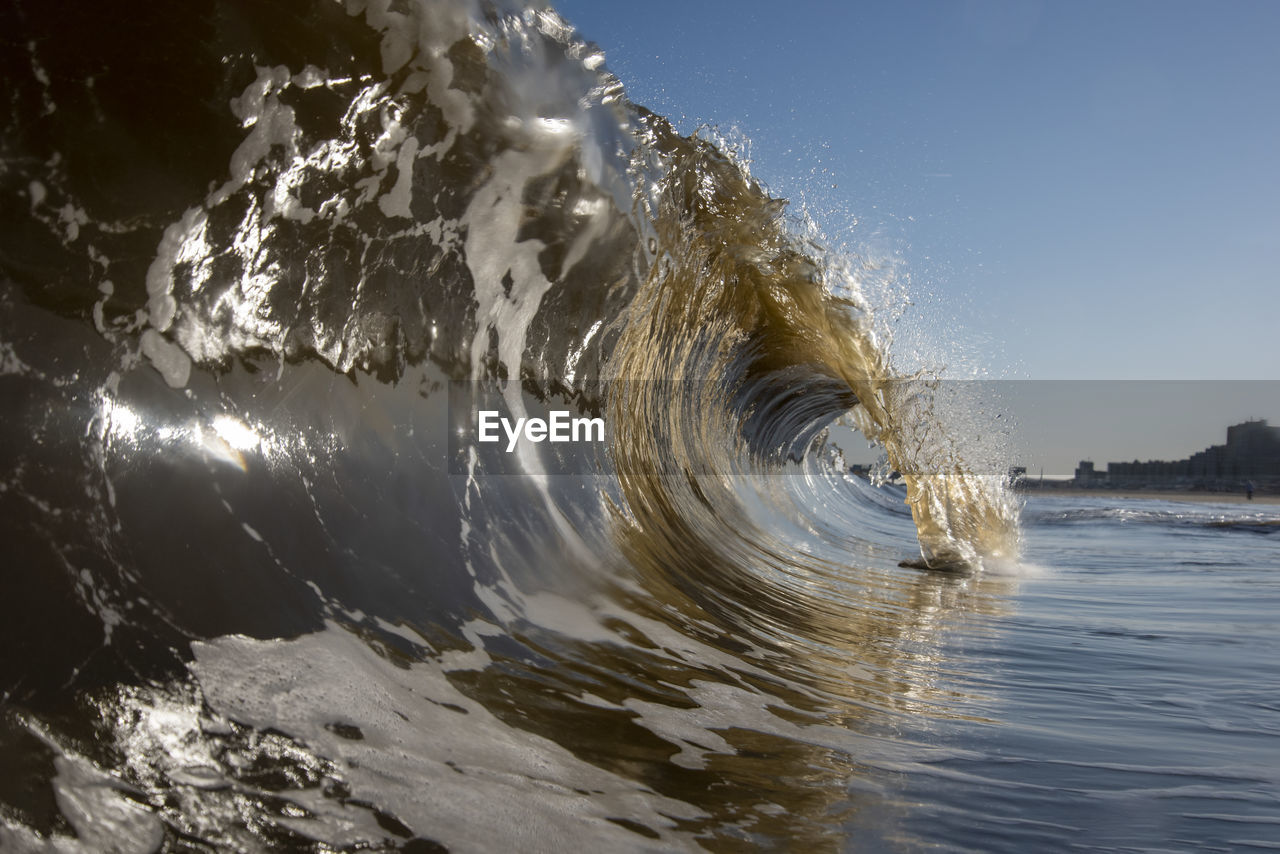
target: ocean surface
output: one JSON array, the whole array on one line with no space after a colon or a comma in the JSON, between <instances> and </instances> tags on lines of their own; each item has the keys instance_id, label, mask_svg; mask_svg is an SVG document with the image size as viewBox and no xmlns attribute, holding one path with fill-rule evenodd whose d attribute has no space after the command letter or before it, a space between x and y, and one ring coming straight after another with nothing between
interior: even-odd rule
<instances>
[{"instance_id":1,"label":"ocean surface","mask_svg":"<svg viewBox=\"0 0 1280 854\"><path fill-rule=\"evenodd\" d=\"M57 4L9 3L0 14L4 92L0 157L0 609L0 851L36 851L802 851L1263 850L1280 848L1280 513L1277 506L1014 495L982 401L966 401L894 346L892 271L826 243L819 227L756 181L743 154L711 129L688 138L628 97L597 48L541 3L197 0L181 4L95 3L68 17ZM488 443L478 426L482 410L515 420L561 411L603 422L601 441ZM850 475L829 427L856 428L884 456L871 481Z\"/></svg>"}]
</instances>

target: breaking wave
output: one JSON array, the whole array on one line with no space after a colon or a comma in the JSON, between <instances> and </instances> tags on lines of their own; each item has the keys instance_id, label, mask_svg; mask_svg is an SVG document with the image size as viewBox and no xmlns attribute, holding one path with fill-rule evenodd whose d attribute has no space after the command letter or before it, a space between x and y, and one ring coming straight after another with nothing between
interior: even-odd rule
<instances>
[{"instance_id":1,"label":"breaking wave","mask_svg":"<svg viewBox=\"0 0 1280 854\"><path fill-rule=\"evenodd\" d=\"M3 304L6 532L23 561L22 580L9 580L5 670L6 736L57 798L3 795L9 812L0 839L29 848L72 827L84 848L117 838L142 851L184 840L248 851L259 844L355 846L419 840L483 851L512 841L514 828L476 816L500 801L542 841L797 839L819 832L834 797L821 779L859 723L904 710L951 714L920 663L930 638L919 585L896 564L917 550L925 567L971 571L1017 555L1017 508L1000 479L976 473L933 403L929 376L902 374L864 289L858 260L825 250L817 230L754 180L744 159L709 134L688 138L628 98L600 52L548 7L501 2L209 3L194 9L98 10L69 25L25 5L13 13L29 47L7 58L22 84L5 135L3 184L27 206L6 215ZM600 448L488 447L470 433L479 399L516 418L551 404L604 418L610 435ZM898 483L878 486L849 475L826 428L850 424L882 449ZM780 755L781 774L716 758L756 750ZM940 576L931 588L940 601L973 595ZM444 793L428 804L412 794L424 785Z\"/></svg>"}]
</instances>

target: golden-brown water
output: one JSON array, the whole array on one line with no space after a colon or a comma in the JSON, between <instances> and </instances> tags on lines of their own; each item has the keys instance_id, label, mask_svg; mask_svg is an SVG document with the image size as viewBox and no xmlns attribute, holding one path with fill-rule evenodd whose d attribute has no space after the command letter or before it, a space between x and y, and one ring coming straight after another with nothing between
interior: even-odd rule
<instances>
[{"instance_id":1,"label":"golden-brown water","mask_svg":"<svg viewBox=\"0 0 1280 854\"><path fill-rule=\"evenodd\" d=\"M512 3L206 2L199 5L100 3L70 22L46 7L21 7L3 58L15 89L4 127L3 210L0 297L0 506L11 562L3 577L0 845L5 851L660 850L1023 850L1075 841L1093 847L1262 845L1275 799L1275 702L1263 672L1275 645L1272 521L1253 510L1174 511L1155 501L1130 514L1092 502L1030 505L1024 560L1017 502L973 457L928 375L903 373L851 259L834 256L721 144L678 136L662 118L630 103L599 52L547 7ZM605 419L601 443L480 442L478 411L528 418L561 408ZM902 477L877 485L850 475L824 431L840 418L857 426ZM1238 619L1260 648L1239 651Z\"/></svg>"}]
</instances>

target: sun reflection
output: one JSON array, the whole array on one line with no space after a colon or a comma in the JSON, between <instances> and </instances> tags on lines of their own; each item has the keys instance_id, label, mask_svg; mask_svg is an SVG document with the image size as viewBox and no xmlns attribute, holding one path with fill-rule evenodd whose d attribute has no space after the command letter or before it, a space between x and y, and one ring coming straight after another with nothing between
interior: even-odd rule
<instances>
[{"instance_id":1,"label":"sun reflection","mask_svg":"<svg viewBox=\"0 0 1280 854\"><path fill-rule=\"evenodd\" d=\"M262 446L262 439L255 431L243 422L231 416L223 414L213 417L212 422L213 430L231 447L241 451L259 451Z\"/></svg>"},{"instance_id":2,"label":"sun reflection","mask_svg":"<svg viewBox=\"0 0 1280 854\"><path fill-rule=\"evenodd\" d=\"M110 436L112 440L127 442L136 444L139 431L142 426L142 421L138 414L128 407L108 397L103 397L99 413L105 434Z\"/></svg>"},{"instance_id":3,"label":"sun reflection","mask_svg":"<svg viewBox=\"0 0 1280 854\"><path fill-rule=\"evenodd\" d=\"M160 422L105 394L101 399L96 419L102 440L106 443L125 443L135 447L147 441L175 449L184 447L205 457L247 471L249 455L268 458L284 453L286 443L261 425L251 425L235 415L223 412L209 418L193 417L184 421Z\"/></svg>"},{"instance_id":4,"label":"sun reflection","mask_svg":"<svg viewBox=\"0 0 1280 854\"><path fill-rule=\"evenodd\" d=\"M197 445L207 456L238 468L243 472L247 472L248 467L244 456L241 451L219 433L215 425L212 430L203 430L201 425L196 425L193 434Z\"/></svg>"}]
</instances>

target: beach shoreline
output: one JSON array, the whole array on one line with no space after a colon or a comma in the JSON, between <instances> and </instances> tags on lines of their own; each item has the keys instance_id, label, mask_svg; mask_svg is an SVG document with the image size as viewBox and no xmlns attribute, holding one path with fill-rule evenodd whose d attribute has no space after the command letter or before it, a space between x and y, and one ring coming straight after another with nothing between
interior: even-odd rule
<instances>
[{"instance_id":1,"label":"beach shoreline","mask_svg":"<svg viewBox=\"0 0 1280 854\"><path fill-rule=\"evenodd\" d=\"M1065 488L1021 489L1016 491L1021 495L1032 497L1091 497L1124 500L1146 499L1185 502L1257 505L1280 506L1280 495L1271 494L1261 495L1256 493L1250 501L1243 492L1199 492L1168 490L1138 490Z\"/></svg>"}]
</instances>

